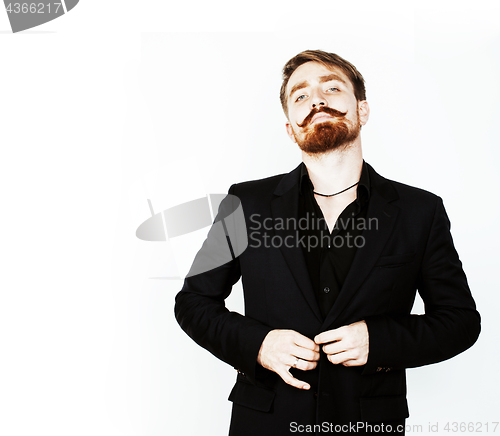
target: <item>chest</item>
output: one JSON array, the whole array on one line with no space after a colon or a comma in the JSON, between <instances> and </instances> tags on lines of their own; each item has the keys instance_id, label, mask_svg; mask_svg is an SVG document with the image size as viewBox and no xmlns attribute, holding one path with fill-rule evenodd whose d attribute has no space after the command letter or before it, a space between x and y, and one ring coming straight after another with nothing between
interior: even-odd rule
<instances>
[{"instance_id":1,"label":"chest","mask_svg":"<svg viewBox=\"0 0 500 436\"><path fill-rule=\"evenodd\" d=\"M356 193L350 195L346 195L343 197L321 197L317 196L316 200L319 207L327 224L330 233L331 233L339 217L346 207L356 199Z\"/></svg>"}]
</instances>

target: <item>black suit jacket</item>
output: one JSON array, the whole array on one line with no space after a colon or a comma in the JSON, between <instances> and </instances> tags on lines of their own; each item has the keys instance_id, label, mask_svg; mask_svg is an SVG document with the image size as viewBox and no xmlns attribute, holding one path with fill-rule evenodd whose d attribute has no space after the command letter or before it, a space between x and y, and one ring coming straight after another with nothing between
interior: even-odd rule
<instances>
[{"instance_id":1,"label":"black suit jacket","mask_svg":"<svg viewBox=\"0 0 500 436\"><path fill-rule=\"evenodd\" d=\"M465 350L476 341L480 330L480 319L450 233L450 224L441 199L434 194L383 178L368 165L371 187L367 213L368 227L363 231L364 245L358 249L339 296L325 319L321 316L301 248L296 242L297 232L292 227L275 224L297 217L300 167L288 174L234 185L228 191L241 200L248 231L248 248L238 257L218 268L186 279L183 288L176 298L175 314L180 325L196 342L216 356L239 370L236 382L229 398L233 403L230 435L281 435L293 433L293 426L324 423L339 424L363 422L403 422L407 415L405 368L415 367L445 360ZM311 384L311 391L298 390L284 383L279 376L255 363L264 336L272 329L292 329L310 338L324 331L360 321L366 320L369 334L369 360L363 367L347 367L331 364L323 353L316 369L311 371L290 370L296 377ZM241 276L245 303L245 315L228 311L223 302ZM425 315L410 315L417 289L425 304ZM212 230L197 256L207 255L214 235ZM223 215L224 201L218 212Z\"/></svg>"}]
</instances>

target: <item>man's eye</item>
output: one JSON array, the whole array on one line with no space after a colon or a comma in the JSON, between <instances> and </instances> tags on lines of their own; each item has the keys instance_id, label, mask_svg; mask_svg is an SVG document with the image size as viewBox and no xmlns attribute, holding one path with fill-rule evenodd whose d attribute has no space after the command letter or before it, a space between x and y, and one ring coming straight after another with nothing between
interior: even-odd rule
<instances>
[{"instance_id":1,"label":"man's eye","mask_svg":"<svg viewBox=\"0 0 500 436\"><path fill-rule=\"evenodd\" d=\"M305 95L301 95L297 97L296 101L300 101L304 99L305 97Z\"/></svg>"},{"instance_id":2,"label":"man's eye","mask_svg":"<svg viewBox=\"0 0 500 436\"><path fill-rule=\"evenodd\" d=\"M331 87L327 90L334 91L339 91L339 89L335 87Z\"/></svg>"}]
</instances>

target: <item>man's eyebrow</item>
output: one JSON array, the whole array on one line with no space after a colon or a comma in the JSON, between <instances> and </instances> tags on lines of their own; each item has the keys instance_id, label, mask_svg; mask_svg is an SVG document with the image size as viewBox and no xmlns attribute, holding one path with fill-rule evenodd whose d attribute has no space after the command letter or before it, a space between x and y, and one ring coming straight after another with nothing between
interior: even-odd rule
<instances>
[{"instance_id":1,"label":"man's eyebrow","mask_svg":"<svg viewBox=\"0 0 500 436\"><path fill-rule=\"evenodd\" d=\"M334 73L324 76L320 76L319 81L320 83L324 83L335 80L340 82L347 86L347 84L345 80L340 76ZM290 98L296 91L301 89L307 87L309 83L305 80L294 85L291 89L289 95Z\"/></svg>"},{"instance_id":2,"label":"man's eyebrow","mask_svg":"<svg viewBox=\"0 0 500 436\"><path fill-rule=\"evenodd\" d=\"M297 90L304 88L308 85L308 83L307 81L303 81L294 85L291 89L289 95L289 97L293 95Z\"/></svg>"},{"instance_id":3,"label":"man's eyebrow","mask_svg":"<svg viewBox=\"0 0 500 436\"><path fill-rule=\"evenodd\" d=\"M340 82L344 84L345 85L347 85L346 81L343 79L338 75L334 73L324 76L321 76L319 81L321 82L319 83L323 83L335 80Z\"/></svg>"}]
</instances>

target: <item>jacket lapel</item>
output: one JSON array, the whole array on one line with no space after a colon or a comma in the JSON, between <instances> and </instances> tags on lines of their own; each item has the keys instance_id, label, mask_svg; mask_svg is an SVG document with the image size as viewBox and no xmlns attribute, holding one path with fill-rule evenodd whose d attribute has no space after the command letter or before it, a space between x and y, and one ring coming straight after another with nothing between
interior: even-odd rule
<instances>
[{"instance_id":1,"label":"jacket lapel","mask_svg":"<svg viewBox=\"0 0 500 436\"><path fill-rule=\"evenodd\" d=\"M371 191L367 214L367 223L372 223L363 230L364 246L357 249L354 259L340 293L335 303L325 319L322 328L326 330L344 310L347 305L364 281L374 266L392 232L399 210L400 209L390 203L399 197L391 183L376 173L371 166L368 166L371 187Z\"/></svg>"},{"instance_id":2,"label":"jacket lapel","mask_svg":"<svg viewBox=\"0 0 500 436\"><path fill-rule=\"evenodd\" d=\"M280 250L293 276L305 299L313 312L320 322L323 321L312 285L302 249L297 240L298 236L297 230L290 226L274 226L274 232L280 242ZM299 190L300 165L295 170L284 176L274 192L275 197L271 205L273 218L275 223L281 222L285 223L291 218L293 218L293 222L297 224L298 218Z\"/></svg>"}]
</instances>

